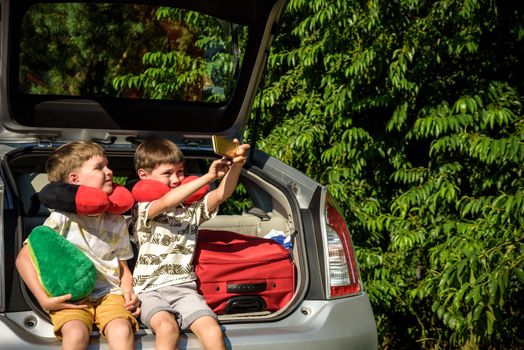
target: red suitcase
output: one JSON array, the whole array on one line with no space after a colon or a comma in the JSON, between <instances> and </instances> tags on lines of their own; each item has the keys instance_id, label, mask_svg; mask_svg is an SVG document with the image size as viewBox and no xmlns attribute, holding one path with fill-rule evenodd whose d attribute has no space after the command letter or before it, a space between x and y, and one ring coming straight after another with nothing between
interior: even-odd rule
<instances>
[{"instance_id":1,"label":"red suitcase","mask_svg":"<svg viewBox=\"0 0 524 350\"><path fill-rule=\"evenodd\" d=\"M295 269L289 251L273 240L224 231L200 230L198 236L198 241L194 259L194 263L198 287L208 304L216 314L227 314L244 312L267 311L275 311L281 309L293 296L295 281Z\"/></svg>"}]
</instances>

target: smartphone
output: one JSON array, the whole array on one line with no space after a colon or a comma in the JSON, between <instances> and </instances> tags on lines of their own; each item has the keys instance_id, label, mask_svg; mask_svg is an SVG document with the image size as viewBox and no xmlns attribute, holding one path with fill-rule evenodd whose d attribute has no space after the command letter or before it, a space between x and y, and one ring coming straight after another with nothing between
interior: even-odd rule
<instances>
[{"instance_id":1,"label":"smartphone","mask_svg":"<svg viewBox=\"0 0 524 350\"><path fill-rule=\"evenodd\" d=\"M225 138L217 135L213 135L212 140L214 152L219 155L225 156L229 158L234 158L236 155L236 151L239 147L239 143Z\"/></svg>"}]
</instances>

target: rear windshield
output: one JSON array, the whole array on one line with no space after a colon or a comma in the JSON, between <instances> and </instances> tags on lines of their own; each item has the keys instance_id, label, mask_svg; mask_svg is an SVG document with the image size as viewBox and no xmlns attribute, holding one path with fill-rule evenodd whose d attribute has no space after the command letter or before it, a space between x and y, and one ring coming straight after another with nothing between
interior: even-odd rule
<instances>
[{"instance_id":1,"label":"rear windshield","mask_svg":"<svg viewBox=\"0 0 524 350\"><path fill-rule=\"evenodd\" d=\"M247 40L247 27L188 10L138 4L76 3L42 3L32 5L24 15L22 23L19 72L19 91L31 95L47 95L124 98L184 101L206 103L223 103L229 101L236 86Z\"/></svg>"}]
</instances>

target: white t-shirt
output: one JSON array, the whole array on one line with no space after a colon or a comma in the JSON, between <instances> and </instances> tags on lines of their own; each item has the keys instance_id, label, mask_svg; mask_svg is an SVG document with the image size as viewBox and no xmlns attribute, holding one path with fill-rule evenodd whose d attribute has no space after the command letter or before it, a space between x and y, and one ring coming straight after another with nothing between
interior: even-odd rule
<instances>
[{"instance_id":1,"label":"white t-shirt","mask_svg":"<svg viewBox=\"0 0 524 350\"><path fill-rule=\"evenodd\" d=\"M119 260L127 260L132 258L133 256L127 224L122 215L115 215L107 213L95 216L79 215L70 213L52 212L50 216L45 220L44 225L53 229L84 252L91 260L94 264L97 270L97 281L94 289L88 298L93 301L107 294L123 294L120 285L120 275Z\"/></svg>"},{"instance_id":2,"label":"white t-shirt","mask_svg":"<svg viewBox=\"0 0 524 350\"><path fill-rule=\"evenodd\" d=\"M132 217L133 221L133 234L138 245L139 249L137 261L133 273L133 281L134 291L137 295L142 292L155 290L163 287L192 281L196 279L193 266L193 258L198 232L199 225L215 216L218 209L210 213L207 207L207 195L202 199L186 207L181 205L168 212L159 215L147 221L148 212L151 202L142 202L135 204Z\"/></svg>"}]
</instances>

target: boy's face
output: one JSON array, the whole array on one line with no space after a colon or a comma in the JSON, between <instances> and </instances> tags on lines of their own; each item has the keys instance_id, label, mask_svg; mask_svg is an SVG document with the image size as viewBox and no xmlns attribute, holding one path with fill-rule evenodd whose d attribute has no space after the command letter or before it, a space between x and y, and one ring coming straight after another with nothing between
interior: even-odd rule
<instances>
[{"instance_id":1,"label":"boy's face","mask_svg":"<svg viewBox=\"0 0 524 350\"><path fill-rule=\"evenodd\" d=\"M113 173L108 167L108 161L106 157L100 156L94 156L82 164L82 166L69 174L69 183L98 188L107 194L111 194L113 190Z\"/></svg>"},{"instance_id":2,"label":"boy's face","mask_svg":"<svg viewBox=\"0 0 524 350\"><path fill-rule=\"evenodd\" d=\"M163 183L171 188L174 188L180 185L180 182L185 178L184 167L184 163L180 163L174 164L167 163L159 165L150 172L146 172L145 170L141 169L138 170L138 174L141 179L155 180Z\"/></svg>"}]
</instances>

